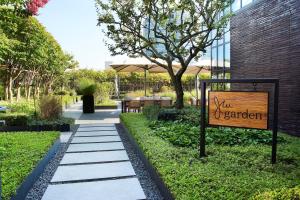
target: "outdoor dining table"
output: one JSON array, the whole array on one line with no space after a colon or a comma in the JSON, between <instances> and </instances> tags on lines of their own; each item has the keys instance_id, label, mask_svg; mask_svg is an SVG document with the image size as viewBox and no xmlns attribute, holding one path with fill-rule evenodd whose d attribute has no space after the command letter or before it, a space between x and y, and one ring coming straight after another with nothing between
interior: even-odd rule
<instances>
[{"instance_id":1,"label":"outdoor dining table","mask_svg":"<svg viewBox=\"0 0 300 200\"><path fill-rule=\"evenodd\" d=\"M139 109L143 108L146 105L152 105L150 104L161 106L159 107L163 107L165 101L166 104L171 106L172 104L172 99L162 99L148 98L142 99L144 98L136 98L138 99L132 98L134 99L126 99L122 100L121 104L122 112L123 113L129 111L128 109L129 107L129 103L132 101L139 102ZM148 102L150 103L147 103Z\"/></svg>"}]
</instances>

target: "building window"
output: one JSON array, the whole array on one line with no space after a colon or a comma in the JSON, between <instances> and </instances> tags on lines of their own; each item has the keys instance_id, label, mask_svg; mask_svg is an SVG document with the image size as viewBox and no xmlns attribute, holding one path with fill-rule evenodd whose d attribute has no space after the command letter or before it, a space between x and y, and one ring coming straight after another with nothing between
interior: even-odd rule
<instances>
[{"instance_id":1,"label":"building window","mask_svg":"<svg viewBox=\"0 0 300 200\"><path fill-rule=\"evenodd\" d=\"M242 0L242 7L243 7L251 3L253 1L251 0Z\"/></svg>"},{"instance_id":2,"label":"building window","mask_svg":"<svg viewBox=\"0 0 300 200\"><path fill-rule=\"evenodd\" d=\"M230 43L226 43L225 45L225 49L224 62L225 62L224 66L227 68L231 67L230 66Z\"/></svg>"},{"instance_id":3,"label":"building window","mask_svg":"<svg viewBox=\"0 0 300 200\"><path fill-rule=\"evenodd\" d=\"M213 42L211 50L211 62L212 78L219 78L217 79L224 78L230 78L230 56L231 58L230 51L230 24L229 22L226 28L225 28L223 37L220 39ZM253 2L255 0L234 0L230 8L224 9L226 10L218 15L219 19L223 14L224 13L228 13L229 11L234 12L249 4ZM211 37L215 36L216 32L217 31L212 31Z\"/></svg>"},{"instance_id":4,"label":"building window","mask_svg":"<svg viewBox=\"0 0 300 200\"><path fill-rule=\"evenodd\" d=\"M232 4L232 11L234 12L240 9L241 7L241 0L234 0L234 2Z\"/></svg>"}]
</instances>

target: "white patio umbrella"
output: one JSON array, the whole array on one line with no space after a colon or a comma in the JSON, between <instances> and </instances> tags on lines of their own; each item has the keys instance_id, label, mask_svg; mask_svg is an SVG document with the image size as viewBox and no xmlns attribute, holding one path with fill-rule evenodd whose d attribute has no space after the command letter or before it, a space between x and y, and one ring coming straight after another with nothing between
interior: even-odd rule
<instances>
[{"instance_id":1,"label":"white patio umbrella","mask_svg":"<svg viewBox=\"0 0 300 200\"><path fill-rule=\"evenodd\" d=\"M167 71L166 69L148 60L147 58L143 57L138 57L136 58L126 58L128 59L121 61L123 62L115 63L111 64L110 67L118 72L144 72L144 84L145 96L147 95L146 91L147 87L146 88L147 75L147 71L150 73L166 73ZM180 64L176 63L174 63L173 66L173 70L176 71L180 66ZM166 62L159 59L156 60L161 63L165 63Z\"/></svg>"},{"instance_id":2,"label":"white patio umbrella","mask_svg":"<svg viewBox=\"0 0 300 200\"><path fill-rule=\"evenodd\" d=\"M136 58L128 58L120 62L116 62L111 64L110 67L118 72L144 72L144 83L145 97L146 95L146 91L147 71L150 73L167 73L166 69L148 60L147 58L143 57L138 57ZM197 78L200 73L208 73L210 72L209 67L210 69L210 60L200 60L199 62L193 63L188 67L185 73L188 74L195 74L196 76L196 82L195 82L197 97L198 99L198 87ZM176 74L176 72L181 67L180 63L176 62L173 62L173 70ZM166 62L159 59L156 60L160 62L160 63L164 63Z\"/></svg>"}]
</instances>

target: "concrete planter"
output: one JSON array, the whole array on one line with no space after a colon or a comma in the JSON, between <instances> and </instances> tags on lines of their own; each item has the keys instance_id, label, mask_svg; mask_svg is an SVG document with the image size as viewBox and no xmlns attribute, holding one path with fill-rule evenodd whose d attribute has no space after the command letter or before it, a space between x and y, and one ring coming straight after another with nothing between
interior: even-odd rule
<instances>
[{"instance_id":1,"label":"concrete planter","mask_svg":"<svg viewBox=\"0 0 300 200\"><path fill-rule=\"evenodd\" d=\"M11 132L28 131L54 131L67 132L71 130L71 125L69 124L62 124L60 125L41 125L23 126L1 126L0 128L0 132Z\"/></svg>"},{"instance_id":2,"label":"concrete planter","mask_svg":"<svg viewBox=\"0 0 300 200\"><path fill-rule=\"evenodd\" d=\"M83 103L83 113L94 113L95 111L94 100L94 96L92 95L85 95L82 97Z\"/></svg>"}]
</instances>

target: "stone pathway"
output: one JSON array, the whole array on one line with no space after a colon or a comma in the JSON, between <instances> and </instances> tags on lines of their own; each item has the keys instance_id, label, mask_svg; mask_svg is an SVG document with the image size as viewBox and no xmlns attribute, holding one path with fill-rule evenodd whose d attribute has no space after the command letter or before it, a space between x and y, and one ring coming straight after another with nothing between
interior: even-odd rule
<instances>
[{"instance_id":1,"label":"stone pathway","mask_svg":"<svg viewBox=\"0 0 300 200\"><path fill-rule=\"evenodd\" d=\"M43 196L42 200L73 200L77 199L84 200L123 200L146 199L144 192L132 166L122 142L116 129L115 124L111 123L92 123L88 124L88 117L84 118L85 123L81 124L74 136L51 181L51 182ZM98 116L95 114L94 119Z\"/></svg>"}]
</instances>

